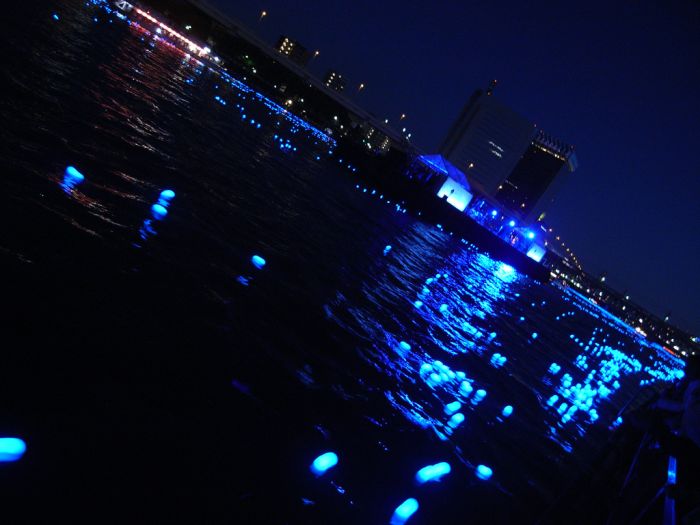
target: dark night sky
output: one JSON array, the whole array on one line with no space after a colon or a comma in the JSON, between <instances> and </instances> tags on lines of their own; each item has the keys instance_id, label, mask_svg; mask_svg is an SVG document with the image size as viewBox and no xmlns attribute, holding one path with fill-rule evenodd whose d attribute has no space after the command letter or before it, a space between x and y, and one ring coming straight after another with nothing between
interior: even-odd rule
<instances>
[{"instance_id":1,"label":"dark night sky","mask_svg":"<svg viewBox=\"0 0 700 525\"><path fill-rule=\"evenodd\" d=\"M338 69L353 86L363 82L368 86L355 98L370 111L395 121L402 112L416 144L429 152L435 149L472 91L498 78L496 96L548 132L576 146L580 169L570 178L548 215L548 220L577 255L585 268L595 274L606 270L610 283L659 315L671 309L674 322L700 335L700 281L697 270L700 253L700 2L658 2L548 2L401 2L394 0L339 2L272 0L212 0L272 43L282 33L321 53L310 68L320 76L329 68ZM269 13L262 23L257 20L262 9Z\"/></svg>"}]
</instances>

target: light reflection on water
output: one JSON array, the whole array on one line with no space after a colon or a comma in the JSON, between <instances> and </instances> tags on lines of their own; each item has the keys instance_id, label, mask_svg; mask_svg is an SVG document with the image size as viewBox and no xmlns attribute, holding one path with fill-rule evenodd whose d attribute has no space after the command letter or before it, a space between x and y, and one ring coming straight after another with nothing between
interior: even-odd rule
<instances>
[{"instance_id":1,"label":"light reflection on water","mask_svg":"<svg viewBox=\"0 0 700 525\"><path fill-rule=\"evenodd\" d=\"M481 450L472 446L467 452L460 445L473 440L472 432L489 441L504 429L503 407L514 407L514 416L507 421L512 446L524 446L537 456L537 441L544 437L557 444L563 452L569 453L594 425L601 428L618 426L617 411L634 393L632 384L675 380L680 362L654 348L574 294L562 294L553 287L543 288L511 267L492 258L465 242L442 258L435 255L452 242L442 233L421 231L427 227L416 225L422 241L413 243L415 231L391 241L392 250L380 260L382 280L364 283L362 290L364 301L345 303L341 293L332 306L334 320L367 342L359 350L361 357L390 380L384 394L391 409L412 424L431 431L439 440L453 443L456 456L469 467L479 463ZM529 392L529 396L516 396L515 384ZM573 330L565 339L564 328ZM501 466L512 470L515 465Z\"/></svg>"}]
</instances>

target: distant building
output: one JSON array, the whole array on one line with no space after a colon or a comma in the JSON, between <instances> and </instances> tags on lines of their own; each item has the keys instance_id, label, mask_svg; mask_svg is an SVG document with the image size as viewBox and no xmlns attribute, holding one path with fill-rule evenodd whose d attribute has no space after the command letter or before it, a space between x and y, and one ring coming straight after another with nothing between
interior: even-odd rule
<instances>
[{"instance_id":1,"label":"distant building","mask_svg":"<svg viewBox=\"0 0 700 525\"><path fill-rule=\"evenodd\" d=\"M306 66L310 60L312 55L307 49L298 42L291 39L285 36L281 36L278 41L275 47L277 51L286 56L294 62L302 66Z\"/></svg>"},{"instance_id":2,"label":"distant building","mask_svg":"<svg viewBox=\"0 0 700 525\"><path fill-rule=\"evenodd\" d=\"M324 84L329 88L339 92L343 91L345 87L345 82L340 73L330 70L326 75L324 79Z\"/></svg>"},{"instance_id":3,"label":"distant building","mask_svg":"<svg viewBox=\"0 0 700 525\"><path fill-rule=\"evenodd\" d=\"M516 213L524 220L528 222L543 218L544 210L553 200L555 194L564 180L560 175L567 171L572 173L576 168L576 158L573 152L573 147L557 140L540 131L535 136L508 177L499 185L495 195L496 199L507 208Z\"/></svg>"},{"instance_id":4,"label":"distant building","mask_svg":"<svg viewBox=\"0 0 700 525\"><path fill-rule=\"evenodd\" d=\"M457 119L451 127L439 151L447 159L466 173L476 189L484 195L493 198L524 222L529 223L543 217L546 206L551 203L564 178L559 176L567 170L571 172L577 167L572 145L566 145L538 130L534 124L497 100L493 95L494 81L487 91L477 90L471 97Z\"/></svg>"},{"instance_id":5,"label":"distant building","mask_svg":"<svg viewBox=\"0 0 700 525\"><path fill-rule=\"evenodd\" d=\"M490 89L486 91L478 90L473 94L452 126L439 149L439 153L464 172L468 172L470 178L482 192L493 197L501 184L511 173L535 135L535 126L523 117L497 100Z\"/></svg>"},{"instance_id":6,"label":"distant building","mask_svg":"<svg viewBox=\"0 0 700 525\"><path fill-rule=\"evenodd\" d=\"M367 122L363 122L360 126L361 138L361 142L371 151L378 154L383 154L388 152L391 147L391 140L389 137Z\"/></svg>"}]
</instances>

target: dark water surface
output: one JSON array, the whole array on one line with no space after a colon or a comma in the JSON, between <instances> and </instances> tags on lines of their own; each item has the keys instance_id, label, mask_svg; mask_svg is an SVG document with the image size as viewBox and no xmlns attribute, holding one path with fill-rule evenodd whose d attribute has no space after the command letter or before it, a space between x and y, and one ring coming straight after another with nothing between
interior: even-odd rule
<instances>
[{"instance_id":1,"label":"dark water surface","mask_svg":"<svg viewBox=\"0 0 700 525\"><path fill-rule=\"evenodd\" d=\"M147 33L83 2L25 2L2 20L3 57L1 113L0 256L3 277L0 436L21 436L29 447L22 461L0 465L3 512L22 514L27 521L62 522L69 517L106 521L285 523L388 523L395 506L412 496L421 504L411 523L532 522L578 474L607 437L618 411L637 391L641 380L668 378L670 362L632 332L575 295L532 280L465 243L411 217L365 187L319 134L278 114L254 92L237 88ZM449 461L453 471L439 483L417 486L413 478L419 467ZM588 406L566 417L556 411L564 400L573 405L577 385L597 390ZM318 479L308 469L313 458L329 449L338 453L339 465ZM177 192L164 221L152 220L150 208L165 187ZM452 429L444 405L459 399L465 421ZM87 179L73 188L63 184L65 166L75 165ZM494 469L490 481L478 480L473 470L481 463ZM256 253L268 263L259 271L249 262ZM496 352L508 359L501 367L491 361ZM480 403L472 403L478 389L488 392ZM500 415L506 404L514 408L509 419ZM562 366L557 374L548 371L553 361ZM463 380L474 386L466 396Z\"/></svg>"}]
</instances>

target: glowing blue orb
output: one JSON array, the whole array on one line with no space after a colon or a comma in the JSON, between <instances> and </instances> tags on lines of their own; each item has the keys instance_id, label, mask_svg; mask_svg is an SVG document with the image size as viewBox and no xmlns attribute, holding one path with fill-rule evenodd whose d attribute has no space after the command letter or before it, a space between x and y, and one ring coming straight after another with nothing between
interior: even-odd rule
<instances>
[{"instance_id":1,"label":"glowing blue orb","mask_svg":"<svg viewBox=\"0 0 700 525\"><path fill-rule=\"evenodd\" d=\"M530 239L534 239L535 235L534 232L530 231L528 231L527 234L527 238Z\"/></svg>"},{"instance_id":2,"label":"glowing blue orb","mask_svg":"<svg viewBox=\"0 0 700 525\"><path fill-rule=\"evenodd\" d=\"M538 337L538 333L537 332L533 332L531 335L532 339L536 339Z\"/></svg>"},{"instance_id":3,"label":"glowing blue orb","mask_svg":"<svg viewBox=\"0 0 700 525\"><path fill-rule=\"evenodd\" d=\"M509 417L513 412L513 407L509 405L508 405L503 408L502 413L503 417Z\"/></svg>"},{"instance_id":4,"label":"glowing blue orb","mask_svg":"<svg viewBox=\"0 0 700 525\"><path fill-rule=\"evenodd\" d=\"M174 191L170 189L166 189L161 192L159 197L161 200L165 200L167 202L171 201L175 196L175 192Z\"/></svg>"},{"instance_id":5,"label":"glowing blue orb","mask_svg":"<svg viewBox=\"0 0 700 525\"><path fill-rule=\"evenodd\" d=\"M423 306L423 302L421 300L417 300L414 302L414 306L417 308L421 308Z\"/></svg>"},{"instance_id":6,"label":"glowing blue orb","mask_svg":"<svg viewBox=\"0 0 700 525\"><path fill-rule=\"evenodd\" d=\"M168 211L165 207L160 204L154 204L151 208L151 212L154 219L159 220L160 220L164 219L167 215Z\"/></svg>"},{"instance_id":7,"label":"glowing blue orb","mask_svg":"<svg viewBox=\"0 0 700 525\"><path fill-rule=\"evenodd\" d=\"M266 264L266 260L260 256L258 255L254 255L251 259L252 264L258 269L262 269Z\"/></svg>"},{"instance_id":8,"label":"glowing blue orb","mask_svg":"<svg viewBox=\"0 0 700 525\"><path fill-rule=\"evenodd\" d=\"M483 480L487 480L491 478L493 473L492 469L490 467L483 465L478 465L476 469L476 476L481 479Z\"/></svg>"},{"instance_id":9,"label":"glowing blue orb","mask_svg":"<svg viewBox=\"0 0 700 525\"><path fill-rule=\"evenodd\" d=\"M61 19L60 18L58 14L54 13L52 16L53 19L57 21Z\"/></svg>"},{"instance_id":10,"label":"glowing blue orb","mask_svg":"<svg viewBox=\"0 0 700 525\"><path fill-rule=\"evenodd\" d=\"M418 509L419 505L417 500L413 498L409 498L396 508L389 525L401 525L405 523Z\"/></svg>"},{"instance_id":11,"label":"glowing blue orb","mask_svg":"<svg viewBox=\"0 0 700 525\"><path fill-rule=\"evenodd\" d=\"M410 344L404 341L399 342L399 346L402 350L407 351L409 351L411 348Z\"/></svg>"},{"instance_id":12,"label":"glowing blue orb","mask_svg":"<svg viewBox=\"0 0 700 525\"><path fill-rule=\"evenodd\" d=\"M462 406L460 402L458 401L454 401L450 403L449 403L445 406L444 410L447 415L451 415L460 410L461 406Z\"/></svg>"},{"instance_id":13,"label":"glowing blue orb","mask_svg":"<svg viewBox=\"0 0 700 525\"><path fill-rule=\"evenodd\" d=\"M455 428L461 424L465 421L465 416L461 413L454 413L448 422L448 424L451 428Z\"/></svg>"},{"instance_id":14,"label":"glowing blue orb","mask_svg":"<svg viewBox=\"0 0 700 525\"><path fill-rule=\"evenodd\" d=\"M443 476L449 474L451 471L451 466L446 462L441 462L436 464L427 466L419 470L416 474L415 478L418 483L421 484L428 482L439 482Z\"/></svg>"},{"instance_id":15,"label":"glowing blue orb","mask_svg":"<svg viewBox=\"0 0 700 525\"><path fill-rule=\"evenodd\" d=\"M13 462L18 460L22 457L26 450L26 445L24 441L18 438L8 437L10 438L0 438L0 462Z\"/></svg>"},{"instance_id":16,"label":"glowing blue orb","mask_svg":"<svg viewBox=\"0 0 700 525\"><path fill-rule=\"evenodd\" d=\"M443 304L439 307L439 311L442 313L444 313L448 311L448 306L447 304Z\"/></svg>"},{"instance_id":17,"label":"glowing blue orb","mask_svg":"<svg viewBox=\"0 0 700 525\"><path fill-rule=\"evenodd\" d=\"M65 175L66 179L70 179L75 184L82 182L85 178L83 174L79 172L76 168L72 166L68 166L65 170Z\"/></svg>"},{"instance_id":18,"label":"glowing blue orb","mask_svg":"<svg viewBox=\"0 0 700 525\"><path fill-rule=\"evenodd\" d=\"M492 210L491 214L494 218L495 217L498 215L498 211L494 209L495 210Z\"/></svg>"},{"instance_id":19,"label":"glowing blue orb","mask_svg":"<svg viewBox=\"0 0 700 525\"><path fill-rule=\"evenodd\" d=\"M311 471L318 476L323 475L327 471L332 468L336 466L338 462L338 456L333 452L327 452L317 457L312 463L310 467Z\"/></svg>"},{"instance_id":20,"label":"glowing blue orb","mask_svg":"<svg viewBox=\"0 0 700 525\"><path fill-rule=\"evenodd\" d=\"M392 247L391 245L386 245L383 251L383 254L386 255L391 251Z\"/></svg>"},{"instance_id":21,"label":"glowing blue orb","mask_svg":"<svg viewBox=\"0 0 700 525\"><path fill-rule=\"evenodd\" d=\"M513 226L514 228L516 224L514 220L511 220L509 223L509 225L512 229Z\"/></svg>"}]
</instances>

